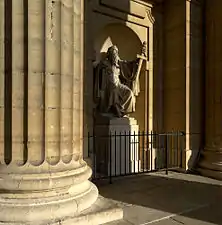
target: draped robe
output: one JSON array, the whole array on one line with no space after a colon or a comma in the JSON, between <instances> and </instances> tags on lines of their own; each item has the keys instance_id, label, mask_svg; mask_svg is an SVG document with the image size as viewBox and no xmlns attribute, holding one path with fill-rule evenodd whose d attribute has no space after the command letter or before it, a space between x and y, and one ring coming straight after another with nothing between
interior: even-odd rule
<instances>
[{"instance_id":1,"label":"draped robe","mask_svg":"<svg viewBox=\"0 0 222 225\"><path fill-rule=\"evenodd\" d=\"M139 80L136 76L138 65L137 61L129 61L131 62L120 60L118 65L111 65L110 61L105 59L96 66L94 70L94 101L97 105L98 111L102 113L112 113L116 116L120 117L135 111L135 105L136 101L135 97L139 95L140 89L139 84Z\"/></svg>"}]
</instances>

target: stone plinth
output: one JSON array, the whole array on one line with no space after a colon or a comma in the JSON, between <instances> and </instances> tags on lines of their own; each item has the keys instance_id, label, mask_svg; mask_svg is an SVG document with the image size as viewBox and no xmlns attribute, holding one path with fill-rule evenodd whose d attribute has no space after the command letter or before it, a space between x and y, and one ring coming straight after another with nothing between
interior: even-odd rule
<instances>
[{"instance_id":1,"label":"stone plinth","mask_svg":"<svg viewBox=\"0 0 222 225\"><path fill-rule=\"evenodd\" d=\"M108 115L101 115L97 116L95 124L95 137L94 139L95 143L94 145L96 149L94 150L95 157L93 157L96 161L96 172L103 173L107 175L117 176L123 174L127 174L137 172L141 169L141 163L139 159L139 139L138 135L139 127L136 120L134 118L126 117L121 118L111 117Z\"/></svg>"}]
</instances>

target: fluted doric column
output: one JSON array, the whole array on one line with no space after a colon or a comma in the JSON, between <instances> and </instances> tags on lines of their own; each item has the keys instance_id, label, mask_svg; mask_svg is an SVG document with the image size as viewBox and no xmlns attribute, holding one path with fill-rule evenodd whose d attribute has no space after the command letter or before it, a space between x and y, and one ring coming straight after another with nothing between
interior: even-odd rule
<instances>
[{"instance_id":1,"label":"fluted doric column","mask_svg":"<svg viewBox=\"0 0 222 225\"><path fill-rule=\"evenodd\" d=\"M222 180L222 113L222 79L221 54L220 50L222 47L221 39L222 37L222 32L220 28L222 25L221 17L221 13L222 1L213 1L206 0L205 24L206 34L206 69L205 102L205 108L206 112L205 119L205 147L201 153L201 156L198 169L202 175L208 176L214 178Z\"/></svg>"},{"instance_id":2,"label":"fluted doric column","mask_svg":"<svg viewBox=\"0 0 222 225\"><path fill-rule=\"evenodd\" d=\"M48 224L74 217L90 206L96 201L98 194L97 188L88 180L91 175L91 170L82 158L82 116L83 110L82 103L82 47L82 18L83 8L81 0L0 0L0 115L0 221L9 224Z\"/></svg>"}]
</instances>

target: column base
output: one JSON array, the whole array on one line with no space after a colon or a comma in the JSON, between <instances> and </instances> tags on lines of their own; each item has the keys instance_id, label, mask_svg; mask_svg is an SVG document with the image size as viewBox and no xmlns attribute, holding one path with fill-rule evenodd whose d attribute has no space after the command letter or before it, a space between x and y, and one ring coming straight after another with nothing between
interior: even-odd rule
<instances>
[{"instance_id":1,"label":"column base","mask_svg":"<svg viewBox=\"0 0 222 225\"><path fill-rule=\"evenodd\" d=\"M200 175L211 178L219 180L222 180L222 172L218 171L216 171L208 169L198 168L198 173L199 171Z\"/></svg>"},{"instance_id":2,"label":"column base","mask_svg":"<svg viewBox=\"0 0 222 225\"><path fill-rule=\"evenodd\" d=\"M200 174L204 176L220 180L222 180L222 149L211 149L207 148L202 151L201 154L200 160L198 164L198 168L197 169Z\"/></svg>"},{"instance_id":3,"label":"column base","mask_svg":"<svg viewBox=\"0 0 222 225\"><path fill-rule=\"evenodd\" d=\"M17 225L24 224L28 225L33 224L53 224L52 221L60 221L67 217L75 218L82 212L92 206L96 201L98 197L98 190L96 186L88 180L91 175L91 170L84 161L76 167L74 162L67 166L71 169L63 171L58 170L65 167L64 163L60 163L52 167L48 166L48 174L45 170L46 163L38 167L34 167L29 164L19 167L17 166L17 171L15 170L16 166L12 165L1 165L0 184L0 221L4 224L13 224ZM38 174L33 172L38 169L42 171Z\"/></svg>"},{"instance_id":4,"label":"column base","mask_svg":"<svg viewBox=\"0 0 222 225\"><path fill-rule=\"evenodd\" d=\"M74 213L75 215L62 218L58 220L55 220L41 221L41 218L39 218L39 221L27 222L19 221L21 222L0 222L0 225L75 225L97 225L107 223L112 221L121 220L123 217L123 210L120 208L110 200L104 198L100 196L99 196L96 202L89 208L78 214ZM75 205L73 205L73 208L75 212ZM13 212L11 212L10 215L13 215ZM70 209L72 209L72 206L70 206Z\"/></svg>"},{"instance_id":5,"label":"column base","mask_svg":"<svg viewBox=\"0 0 222 225\"><path fill-rule=\"evenodd\" d=\"M115 220L123 219L123 211L110 201L101 197L98 200L98 189L93 183L88 180L91 175L91 169L84 161L80 163L74 162L66 165L61 162L54 166L50 166L46 163L44 163L40 166L35 167L28 163L25 165L20 167L13 165L0 165L0 224L9 225L89 225L96 225L106 223ZM37 169L39 173L34 173Z\"/></svg>"},{"instance_id":6,"label":"column base","mask_svg":"<svg viewBox=\"0 0 222 225\"><path fill-rule=\"evenodd\" d=\"M60 221L67 217L77 217L80 213L94 204L98 196L98 191L95 185L88 181L82 184L83 191L82 194L76 194L77 190L69 190L69 193L63 194L58 192L57 195L51 196L47 196L46 192L44 193L45 197L37 198L33 198L31 194L24 193L22 197L14 193L12 194L7 194L4 198L0 198L0 220L5 224L14 224L16 225L25 224L29 225L34 224L54 224L53 221ZM85 192L86 187L90 188Z\"/></svg>"}]
</instances>

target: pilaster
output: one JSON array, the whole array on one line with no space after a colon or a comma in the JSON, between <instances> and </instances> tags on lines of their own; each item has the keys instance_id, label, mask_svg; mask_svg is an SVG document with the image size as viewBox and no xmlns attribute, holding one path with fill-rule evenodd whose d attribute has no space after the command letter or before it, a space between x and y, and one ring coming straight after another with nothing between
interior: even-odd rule
<instances>
[{"instance_id":1,"label":"pilaster","mask_svg":"<svg viewBox=\"0 0 222 225\"><path fill-rule=\"evenodd\" d=\"M203 69L203 38L202 34L203 30L203 20L202 22L203 14L203 5L202 1L192 0L187 0L186 3L186 81L185 79L186 87L186 127L185 131L186 135L185 150L186 152L185 156L186 156L185 164L186 170L192 170L196 166L198 154L202 146L203 142L204 130L203 121L204 115L203 111L204 111L203 97L204 91L203 86L204 82Z\"/></svg>"},{"instance_id":2,"label":"pilaster","mask_svg":"<svg viewBox=\"0 0 222 225\"><path fill-rule=\"evenodd\" d=\"M164 2L165 18L164 53L165 57L164 62L164 80L163 84L164 90L163 96L164 100L164 132L181 131L185 133L183 148L183 168L189 170L193 168L196 162L197 156L202 144L203 130L203 94L202 51L202 5L201 1L186 0L182 1L170 0Z\"/></svg>"}]
</instances>

